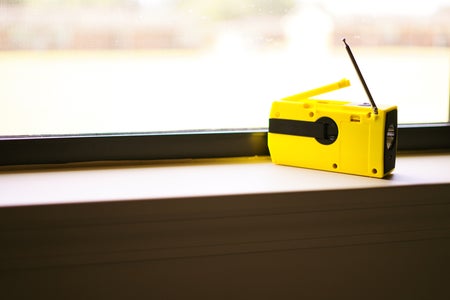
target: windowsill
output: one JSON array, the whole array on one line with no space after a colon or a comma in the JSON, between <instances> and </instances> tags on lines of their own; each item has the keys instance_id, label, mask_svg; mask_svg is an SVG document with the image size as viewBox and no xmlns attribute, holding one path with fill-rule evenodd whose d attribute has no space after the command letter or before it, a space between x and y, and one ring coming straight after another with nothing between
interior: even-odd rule
<instances>
[{"instance_id":1,"label":"windowsill","mask_svg":"<svg viewBox=\"0 0 450 300\"><path fill-rule=\"evenodd\" d=\"M3 287L2 292L8 298L31 298L38 294L42 298L126 298L135 295L149 295L153 298L190 298L199 299L234 298L251 299L306 298L329 299L330 295L347 299L366 298L368 290L374 299L386 298L386 290L393 299L413 299L422 294L427 298L448 298L450 235L450 154L430 154L399 155L394 175L385 180L273 165L268 157L143 163L131 165L76 166L48 169L0 171L0 270Z\"/></svg>"},{"instance_id":2,"label":"windowsill","mask_svg":"<svg viewBox=\"0 0 450 300\"><path fill-rule=\"evenodd\" d=\"M427 153L425 154L402 154L398 156L396 168L391 176L386 179L378 179L298 168L281 166L272 164L269 157L261 157L226 159L217 159L159 162L145 162L122 166L116 165L110 166L106 165L95 167L76 166L63 168L24 170L4 170L0 172L0 207L79 203L113 201L142 200L252 194L355 189L436 184L450 184L450 153Z\"/></svg>"}]
</instances>

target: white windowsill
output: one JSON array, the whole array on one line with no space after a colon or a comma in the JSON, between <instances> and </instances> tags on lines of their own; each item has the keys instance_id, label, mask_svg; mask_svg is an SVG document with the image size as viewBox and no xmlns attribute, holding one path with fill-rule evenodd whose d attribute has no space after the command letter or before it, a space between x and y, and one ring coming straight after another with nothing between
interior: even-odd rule
<instances>
[{"instance_id":1,"label":"white windowsill","mask_svg":"<svg viewBox=\"0 0 450 300\"><path fill-rule=\"evenodd\" d=\"M379 179L275 165L271 163L269 157L261 157L226 159L216 159L145 163L117 166L79 167L26 170L0 171L0 207L111 201L130 200L140 200L210 196L312 191L344 189L352 189L429 184L450 184L450 153L427 154L407 154L399 155L394 173L389 179Z\"/></svg>"}]
</instances>

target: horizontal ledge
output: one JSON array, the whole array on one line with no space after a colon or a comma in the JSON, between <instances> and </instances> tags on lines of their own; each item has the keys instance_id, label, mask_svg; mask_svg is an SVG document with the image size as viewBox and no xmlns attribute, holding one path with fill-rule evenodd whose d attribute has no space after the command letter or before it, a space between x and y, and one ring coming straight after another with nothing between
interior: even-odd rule
<instances>
[{"instance_id":1,"label":"horizontal ledge","mask_svg":"<svg viewBox=\"0 0 450 300\"><path fill-rule=\"evenodd\" d=\"M282 166L273 164L268 156L218 159L179 160L162 162L142 162L124 165L107 165L99 167L81 166L66 168L45 168L30 170L26 169L0 172L0 207L13 206L44 205L153 199L157 200L164 199L217 196L224 195L244 195L274 193L317 191L423 185L450 183L450 153L428 153L411 155L403 154L398 157L394 173L385 179L381 179L308 169Z\"/></svg>"}]
</instances>

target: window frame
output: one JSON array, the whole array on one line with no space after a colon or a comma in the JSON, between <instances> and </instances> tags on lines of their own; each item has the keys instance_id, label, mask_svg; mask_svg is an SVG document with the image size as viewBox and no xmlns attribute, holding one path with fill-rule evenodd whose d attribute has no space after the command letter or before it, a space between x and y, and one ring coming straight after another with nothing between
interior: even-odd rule
<instances>
[{"instance_id":1,"label":"window frame","mask_svg":"<svg viewBox=\"0 0 450 300\"><path fill-rule=\"evenodd\" d=\"M267 145L267 128L252 129L209 130L168 132L126 133L67 135L17 136L6 136L0 137L0 166L62 164L88 162L115 161L132 161L211 158L266 156L270 154ZM399 125L398 132L398 151L450 150L450 122L446 123Z\"/></svg>"}]
</instances>

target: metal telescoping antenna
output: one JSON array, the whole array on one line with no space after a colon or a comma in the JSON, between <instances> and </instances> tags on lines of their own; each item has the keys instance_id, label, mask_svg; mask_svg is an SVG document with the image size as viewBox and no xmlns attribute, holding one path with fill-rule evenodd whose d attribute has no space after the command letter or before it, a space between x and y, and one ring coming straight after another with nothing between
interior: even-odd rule
<instances>
[{"instance_id":1,"label":"metal telescoping antenna","mask_svg":"<svg viewBox=\"0 0 450 300\"><path fill-rule=\"evenodd\" d=\"M365 81L357 63L348 44L346 43L346 39L344 38L341 40L344 42L348 55L349 55L353 65L363 86L366 93L370 101L373 110L375 114L378 114L378 109L374 101Z\"/></svg>"}]
</instances>

